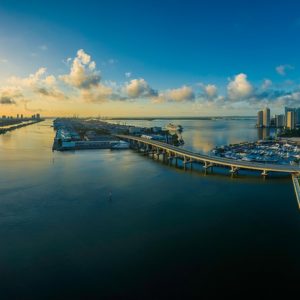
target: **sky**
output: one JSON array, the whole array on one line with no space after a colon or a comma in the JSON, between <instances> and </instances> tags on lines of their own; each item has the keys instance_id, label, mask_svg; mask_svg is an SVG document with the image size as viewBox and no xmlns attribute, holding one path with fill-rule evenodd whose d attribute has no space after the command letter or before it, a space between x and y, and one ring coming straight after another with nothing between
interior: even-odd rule
<instances>
[{"instance_id":1,"label":"sky","mask_svg":"<svg viewBox=\"0 0 300 300\"><path fill-rule=\"evenodd\" d=\"M271 108L271 114L283 113L284 106L300 107L300 2L296 0L259 1L173 0L151 0L137 1L133 0L105 1L29 1L0 0L0 115L32 114L37 113L47 116L180 116L255 115L257 111L267 106Z\"/></svg>"}]
</instances>

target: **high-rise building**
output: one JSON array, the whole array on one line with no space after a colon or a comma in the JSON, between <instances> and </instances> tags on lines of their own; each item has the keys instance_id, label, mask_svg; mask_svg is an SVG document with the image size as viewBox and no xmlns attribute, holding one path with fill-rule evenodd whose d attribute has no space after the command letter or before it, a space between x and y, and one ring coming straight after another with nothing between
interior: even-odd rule
<instances>
[{"instance_id":1,"label":"high-rise building","mask_svg":"<svg viewBox=\"0 0 300 300\"><path fill-rule=\"evenodd\" d=\"M293 128L296 124L296 109L294 108L289 107L285 107L285 123L286 121L285 125L288 129L289 127L287 123L288 117L288 115L287 117L288 112L292 112L294 113L293 116L294 123Z\"/></svg>"},{"instance_id":2,"label":"high-rise building","mask_svg":"<svg viewBox=\"0 0 300 300\"><path fill-rule=\"evenodd\" d=\"M40 119L40 114L38 112L36 115L37 120L38 119Z\"/></svg>"},{"instance_id":3,"label":"high-rise building","mask_svg":"<svg viewBox=\"0 0 300 300\"><path fill-rule=\"evenodd\" d=\"M286 128L291 130L294 129L295 129L295 111L287 111L286 114Z\"/></svg>"},{"instance_id":4,"label":"high-rise building","mask_svg":"<svg viewBox=\"0 0 300 300\"><path fill-rule=\"evenodd\" d=\"M267 106L263 111L263 127L269 127L270 125L270 110Z\"/></svg>"},{"instance_id":5,"label":"high-rise building","mask_svg":"<svg viewBox=\"0 0 300 300\"><path fill-rule=\"evenodd\" d=\"M285 116L282 114L278 115L275 115L275 125L277 128L284 127L285 125Z\"/></svg>"},{"instance_id":6,"label":"high-rise building","mask_svg":"<svg viewBox=\"0 0 300 300\"><path fill-rule=\"evenodd\" d=\"M263 111L258 111L257 118L257 127L263 127Z\"/></svg>"},{"instance_id":7,"label":"high-rise building","mask_svg":"<svg viewBox=\"0 0 300 300\"><path fill-rule=\"evenodd\" d=\"M300 127L300 108L297 108L296 111L295 119L296 127Z\"/></svg>"}]
</instances>

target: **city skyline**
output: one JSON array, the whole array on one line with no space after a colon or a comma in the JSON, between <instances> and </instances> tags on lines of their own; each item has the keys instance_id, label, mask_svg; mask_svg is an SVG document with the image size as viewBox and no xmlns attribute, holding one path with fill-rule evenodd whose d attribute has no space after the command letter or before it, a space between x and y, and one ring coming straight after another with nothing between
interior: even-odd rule
<instances>
[{"instance_id":1,"label":"city skyline","mask_svg":"<svg viewBox=\"0 0 300 300\"><path fill-rule=\"evenodd\" d=\"M297 50L300 42L294 38L300 30L299 4L289 1L279 1L271 5L257 1L247 1L242 4L237 1L227 1L225 5L213 0L210 4L191 1L173 3L167 0L163 3L157 2L118 1L114 3L90 3L73 6L66 2L62 3L52 2L46 1L43 7L37 0L27 4L1 0L0 9L0 115L33 114L40 113L44 116L196 116L256 115L258 109L269 106L276 115L285 106L298 107L300 102L299 57ZM281 18L286 14L290 18Z\"/></svg>"}]
</instances>

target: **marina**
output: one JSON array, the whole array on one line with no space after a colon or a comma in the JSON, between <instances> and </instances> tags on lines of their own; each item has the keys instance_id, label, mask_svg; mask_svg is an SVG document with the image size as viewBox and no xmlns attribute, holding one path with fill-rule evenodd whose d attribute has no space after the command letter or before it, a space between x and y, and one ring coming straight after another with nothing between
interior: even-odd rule
<instances>
[{"instance_id":1,"label":"marina","mask_svg":"<svg viewBox=\"0 0 300 300\"><path fill-rule=\"evenodd\" d=\"M288 143L285 141L278 140L276 141L261 140L251 143L247 142L216 147L212 149L211 154L220 157L224 157L230 159L241 161L264 163L268 163L284 165L298 165L300 158L300 148L297 144L293 143Z\"/></svg>"}]
</instances>

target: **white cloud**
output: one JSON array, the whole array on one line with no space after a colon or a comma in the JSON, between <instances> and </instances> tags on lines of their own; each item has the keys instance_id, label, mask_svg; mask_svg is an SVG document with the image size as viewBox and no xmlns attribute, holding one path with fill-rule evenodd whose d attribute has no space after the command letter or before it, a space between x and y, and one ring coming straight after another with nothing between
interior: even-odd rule
<instances>
[{"instance_id":1,"label":"white cloud","mask_svg":"<svg viewBox=\"0 0 300 300\"><path fill-rule=\"evenodd\" d=\"M132 74L131 72L126 72L125 75L126 78L130 78Z\"/></svg>"},{"instance_id":2,"label":"white cloud","mask_svg":"<svg viewBox=\"0 0 300 300\"><path fill-rule=\"evenodd\" d=\"M7 63L9 61L6 59L2 58L1 60L0 58L0 63Z\"/></svg>"},{"instance_id":3,"label":"white cloud","mask_svg":"<svg viewBox=\"0 0 300 300\"><path fill-rule=\"evenodd\" d=\"M273 84L271 80L269 79L265 79L262 84L261 88L264 90L270 88L272 85Z\"/></svg>"},{"instance_id":4,"label":"white cloud","mask_svg":"<svg viewBox=\"0 0 300 300\"><path fill-rule=\"evenodd\" d=\"M100 84L96 87L94 87L90 89L82 89L80 92L80 98L84 101L89 103L93 102L94 103L100 103L107 102L111 97L113 93L113 89L110 87Z\"/></svg>"},{"instance_id":5,"label":"white cloud","mask_svg":"<svg viewBox=\"0 0 300 300\"><path fill-rule=\"evenodd\" d=\"M94 86L99 85L101 79L100 72L96 70L96 63L93 61L91 61L91 57L81 49L77 51L77 55L74 59L72 63L71 69L69 74L60 76L59 78L70 86L75 87L81 89L88 89Z\"/></svg>"},{"instance_id":6,"label":"white cloud","mask_svg":"<svg viewBox=\"0 0 300 300\"><path fill-rule=\"evenodd\" d=\"M176 102L178 103L183 102L192 101L195 99L195 95L193 89L190 87L184 85L180 88L175 89L171 89L161 93L156 97L153 97L152 102L153 103L162 103L167 101L168 102Z\"/></svg>"},{"instance_id":7,"label":"white cloud","mask_svg":"<svg viewBox=\"0 0 300 300\"><path fill-rule=\"evenodd\" d=\"M9 83L16 86L27 87L34 87L42 80L42 76L46 73L46 68L44 67L40 67L35 73L31 74L27 77L23 78L14 76L10 77L8 80Z\"/></svg>"},{"instance_id":8,"label":"white cloud","mask_svg":"<svg viewBox=\"0 0 300 300\"><path fill-rule=\"evenodd\" d=\"M57 81L54 75L50 75L46 76L47 69L43 67L38 69L35 73L31 74L27 77L23 78L14 76L9 78L8 82L11 86L13 88L21 90L23 94L29 95L31 98L35 94L41 97L41 96L54 99L61 100L69 98L57 86Z\"/></svg>"},{"instance_id":9,"label":"white cloud","mask_svg":"<svg viewBox=\"0 0 300 300\"><path fill-rule=\"evenodd\" d=\"M183 86L180 88L170 90L166 93L166 97L168 100L169 101L179 102L190 101L194 100L195 96L192 88L187 86Z\"/></svg>"},{"instance_id":10,"label":"white cloud","mask_svg":"<svg viewBox=\"0 0 300 300\"><path fill-rule=\"evenodd\" d=\"M153 89L150 86L145 80L141 78L142 79L134 79L129 82L125 87L125 91L126 93L130 98L147 97L157 96L157 92Z\"/></svg>"},{"instance_id":11,"label":"white cloud","mask_svg":"<svg viewBox=\"0 0 300 300\"><path fill-rule=\"evenodd\" d=\"M239 73L241 74L236 75L234 79L230 81L227 87L228 96L230 100L236 101L244 99L251 96L252 92L253 92L253 88L251 84L247 79L247 75L243 73Z\"/></svg>"},{"instance_id":12,"label":"white cloud","mask_svg":"<svg viewBox=\"0 0 300 300\"><path fill-rule=\"evenodd\" d=\"M277 73L282 76L285 76L287 71L289 70L293 70L294 68L293 66L286 64L284 65L280 65L275 68Z\"/></svg>"},{"instance_id":13,"label":"white cloud","mask_svg":"<svg viewBox=\"0 0 300 300\"><path fill-rule=\"evenodd\" d=\"M204 90L207 96L211 98L212 98L216 96L217 96L218 92L216 85L211 84L207 84L209 85L204 86Z\"/></svg>"}]
</instances>

